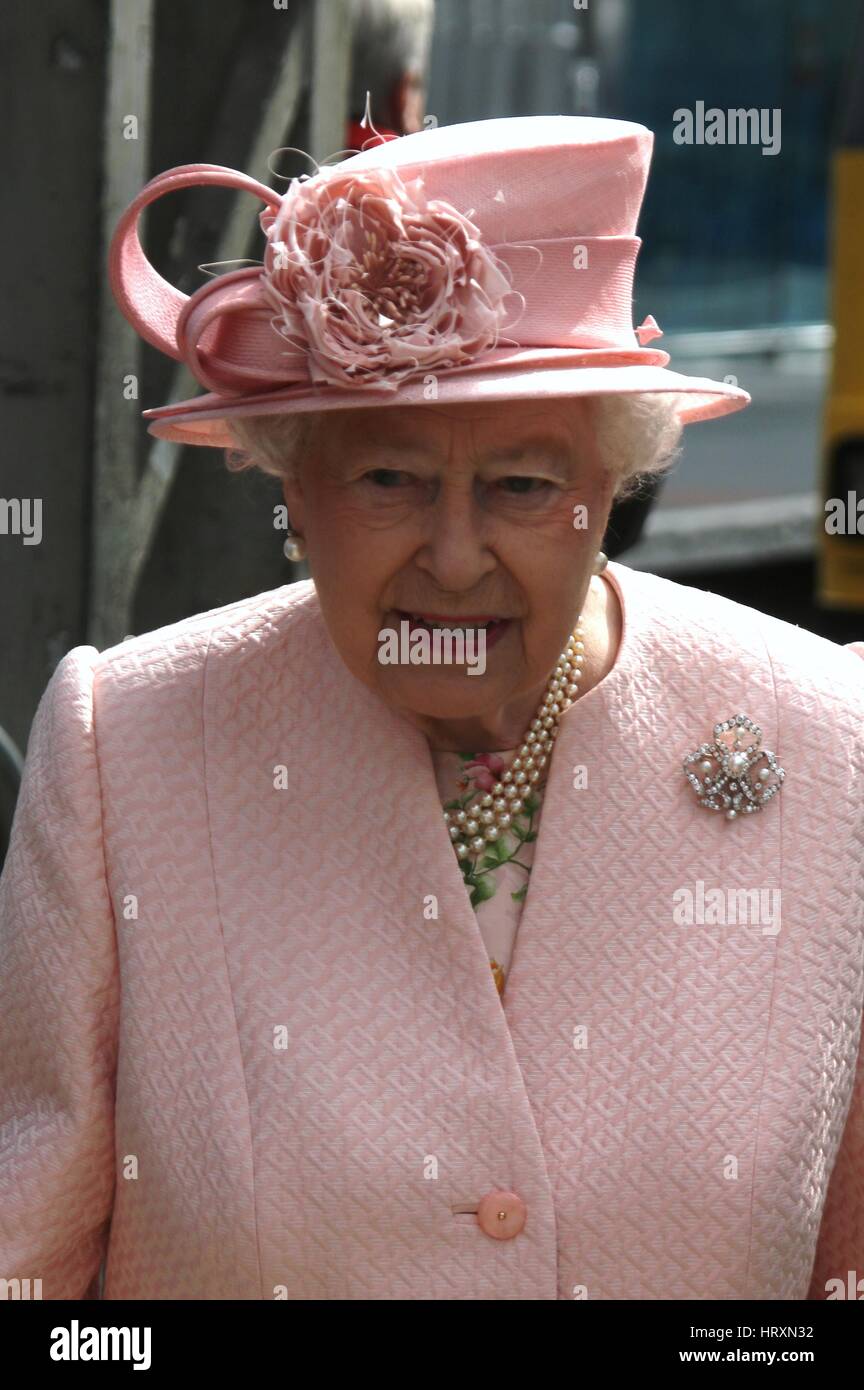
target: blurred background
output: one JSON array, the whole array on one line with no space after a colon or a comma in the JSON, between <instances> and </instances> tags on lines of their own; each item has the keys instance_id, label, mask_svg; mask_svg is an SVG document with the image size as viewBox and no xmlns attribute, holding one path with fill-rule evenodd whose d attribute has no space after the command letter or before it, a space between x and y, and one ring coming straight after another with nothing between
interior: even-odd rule
<instances>
[{"instance_id":1,"label":"blurred background","mask_svg":"<svg viewBox=\"0 0 864 1390\"><path fill-rule=\"evenodd\" d=\"M674 370L736 381L754 397L746 412L687 428L682 457L664 483L614 511L605 545L609 556L739 600L842 642L864 637L864 568L858 535L826 538L825 499L864 486L864 361L857 342L864 302L864 31L861 0L732 0L718 6L682 0L238 0L223 6L197 0L45 0L0 11L6 194L0 228L5 329L0 456L0 862L34 708L59 658L80 642L102 649L124 638L304 576L284 559L271 512L282 496L275 479L227 472L222 452L167 444L148 435L140 411L200 391L195 379L139 340L114 304L105 273L108 242L121 212L150 177L176 164L226 164L284 192L288 178L311 167L291 146L318 158L423 128L497 116L568 113L635 119L655 131L653 165L641 221L633 322L656 317ZM258 204L248 195L208 187L165 196L141 220L142 242L161 275L188 295L205 281L204 264L263 256ZM677 143L675 112L751 109L771 123L774 143ZM38 500L41 528L23 533Z\"/></svg>"}]
</instances>

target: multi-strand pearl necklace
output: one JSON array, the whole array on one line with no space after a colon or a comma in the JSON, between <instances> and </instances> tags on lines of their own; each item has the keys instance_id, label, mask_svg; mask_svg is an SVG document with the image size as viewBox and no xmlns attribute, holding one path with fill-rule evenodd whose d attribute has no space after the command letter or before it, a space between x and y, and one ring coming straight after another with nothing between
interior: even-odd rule
<instances>
[{"instance_id":1,"label":"multi-strand pearl necklace","mask_svg":"<svg viewBox=\"0 0 864 1390\"><path fill-rule=\"evenodd\" d=\"M583 619L581 615L550 677L543 699L511 764L489 793L478 791L465 808L456 811L444 810L444 818L458 858L462 861L477 857L511 825L514 817L522 810L525 796L540 779L547 764L558 732L561 715L575 701L585 659Z\"/></svg>"}]
</instances>

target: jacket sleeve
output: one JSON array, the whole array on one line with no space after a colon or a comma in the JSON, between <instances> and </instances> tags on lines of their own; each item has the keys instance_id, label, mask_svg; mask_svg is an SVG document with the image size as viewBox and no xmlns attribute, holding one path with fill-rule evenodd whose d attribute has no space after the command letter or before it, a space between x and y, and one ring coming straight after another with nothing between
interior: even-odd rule
<instances>
[{"instance_id":1,"label":"jacket sleeve","mask_svg":"<svg viewBox=\"0 0 864 1390\"><path fill-rule=\"evenodd\" d=\"M95 647L77 646L64 656L47 685L34 716L6 860L0 880L0 1279L25 1281L41 1282L42 1299L80 1299L93 1296L106 1246L114 1193L114 1098L119 1000L115 925L105 877L100 789L93 706Z\"/></svg>"},{"instance_id":2,"label":"jacket sleeve","mask_svg":"<svg viewBox=\"0 0 864 1390\"><path fill-rule=\"evenodd\" d=\"M831 1291L825 1288L829 1280L841 1280L847 1299L849 1272L854 1272L855 1280L864 1279L864 1027L862 1027L851 1101L837 1157L830 1180L818 1238L808 1298L812 1300L825 1300ZM864 658L864 640L846 644L849 650Z\"/></svg>"},{"instance_id":3,"label":"jacket sleeve","mask_svg":"<svg viewBox=\"0 0 864 1390\"><path fill-rule=\"evenodd\" d=\"M830 1180L818 1238L808 1297L812 1300L826 1300L833 1291L826 1288L829 1280L841 1280L843 1291L839 1297L849 1298L848 1285L850 1271L854 1273L855 1282L862 1281L856 1297L864 1297L864 1028L862 1028L852 1097L837 1157Z\"/></svg>"}]
</instances>

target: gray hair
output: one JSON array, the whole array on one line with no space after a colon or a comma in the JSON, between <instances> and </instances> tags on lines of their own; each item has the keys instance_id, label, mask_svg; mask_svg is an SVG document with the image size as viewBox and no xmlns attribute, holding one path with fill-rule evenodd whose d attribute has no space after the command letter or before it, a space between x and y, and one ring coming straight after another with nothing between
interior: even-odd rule
<instances>
[{"instance_id":1,"label":"gray hair","mask_svg":"<svg viewBox=\"0 0 864 1390\"><path fill-rule=\"evenodd\" d=\"M590 403L601 464L614 481L614 498L619 500L638 493L642 480L668 471L680 455L683 427L676 411L677 392L646 392L642 393L596 395L583 398ZM234 417L229 426L237 447L226 452L226 467L233 472L254 468L281 479L294 476L304 455L314 447L333 412L304 412L285 415Z\"/></svg>"},{"instance_id":2,"label":"gray hair","mask_svg":"<svg viewBox=\"0 0 864 1390\"><path fill-rule=\"evenodd\" d=\"M370 106L373 119L384 121L394 85L408 72L426 74L434 24L434 0L350 0L352 43L350 78L350 117L360 119L365 111L367 89L370 94Z\"/></svg>"}]
</instances>

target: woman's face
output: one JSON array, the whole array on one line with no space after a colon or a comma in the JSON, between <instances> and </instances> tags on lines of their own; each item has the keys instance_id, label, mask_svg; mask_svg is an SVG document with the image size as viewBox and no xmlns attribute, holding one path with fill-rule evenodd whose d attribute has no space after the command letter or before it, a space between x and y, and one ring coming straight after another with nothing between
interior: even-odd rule
<instances>
[{"instance_id":1,"label":"woman's face","mask_svg":"<svg viewBox=\"0 0 864 1390\"><path fill-rule=\"evenodd\" d=\"M461 747L488 731L494 746L505 747L509 729L514 742L520 739L584 604L612 500L614 483L600 466L586 401L577 399L545 403L513 402L338 411L329 416L318 442L283 488L292 526L306 538L310 568L332 640L351 673L428 733L448 731ZM382 664L379 633L416 614L455 618L506 619L494 643L487 636L484 674L468 674L468 664Z\"/></svg>"}]
</instances>

